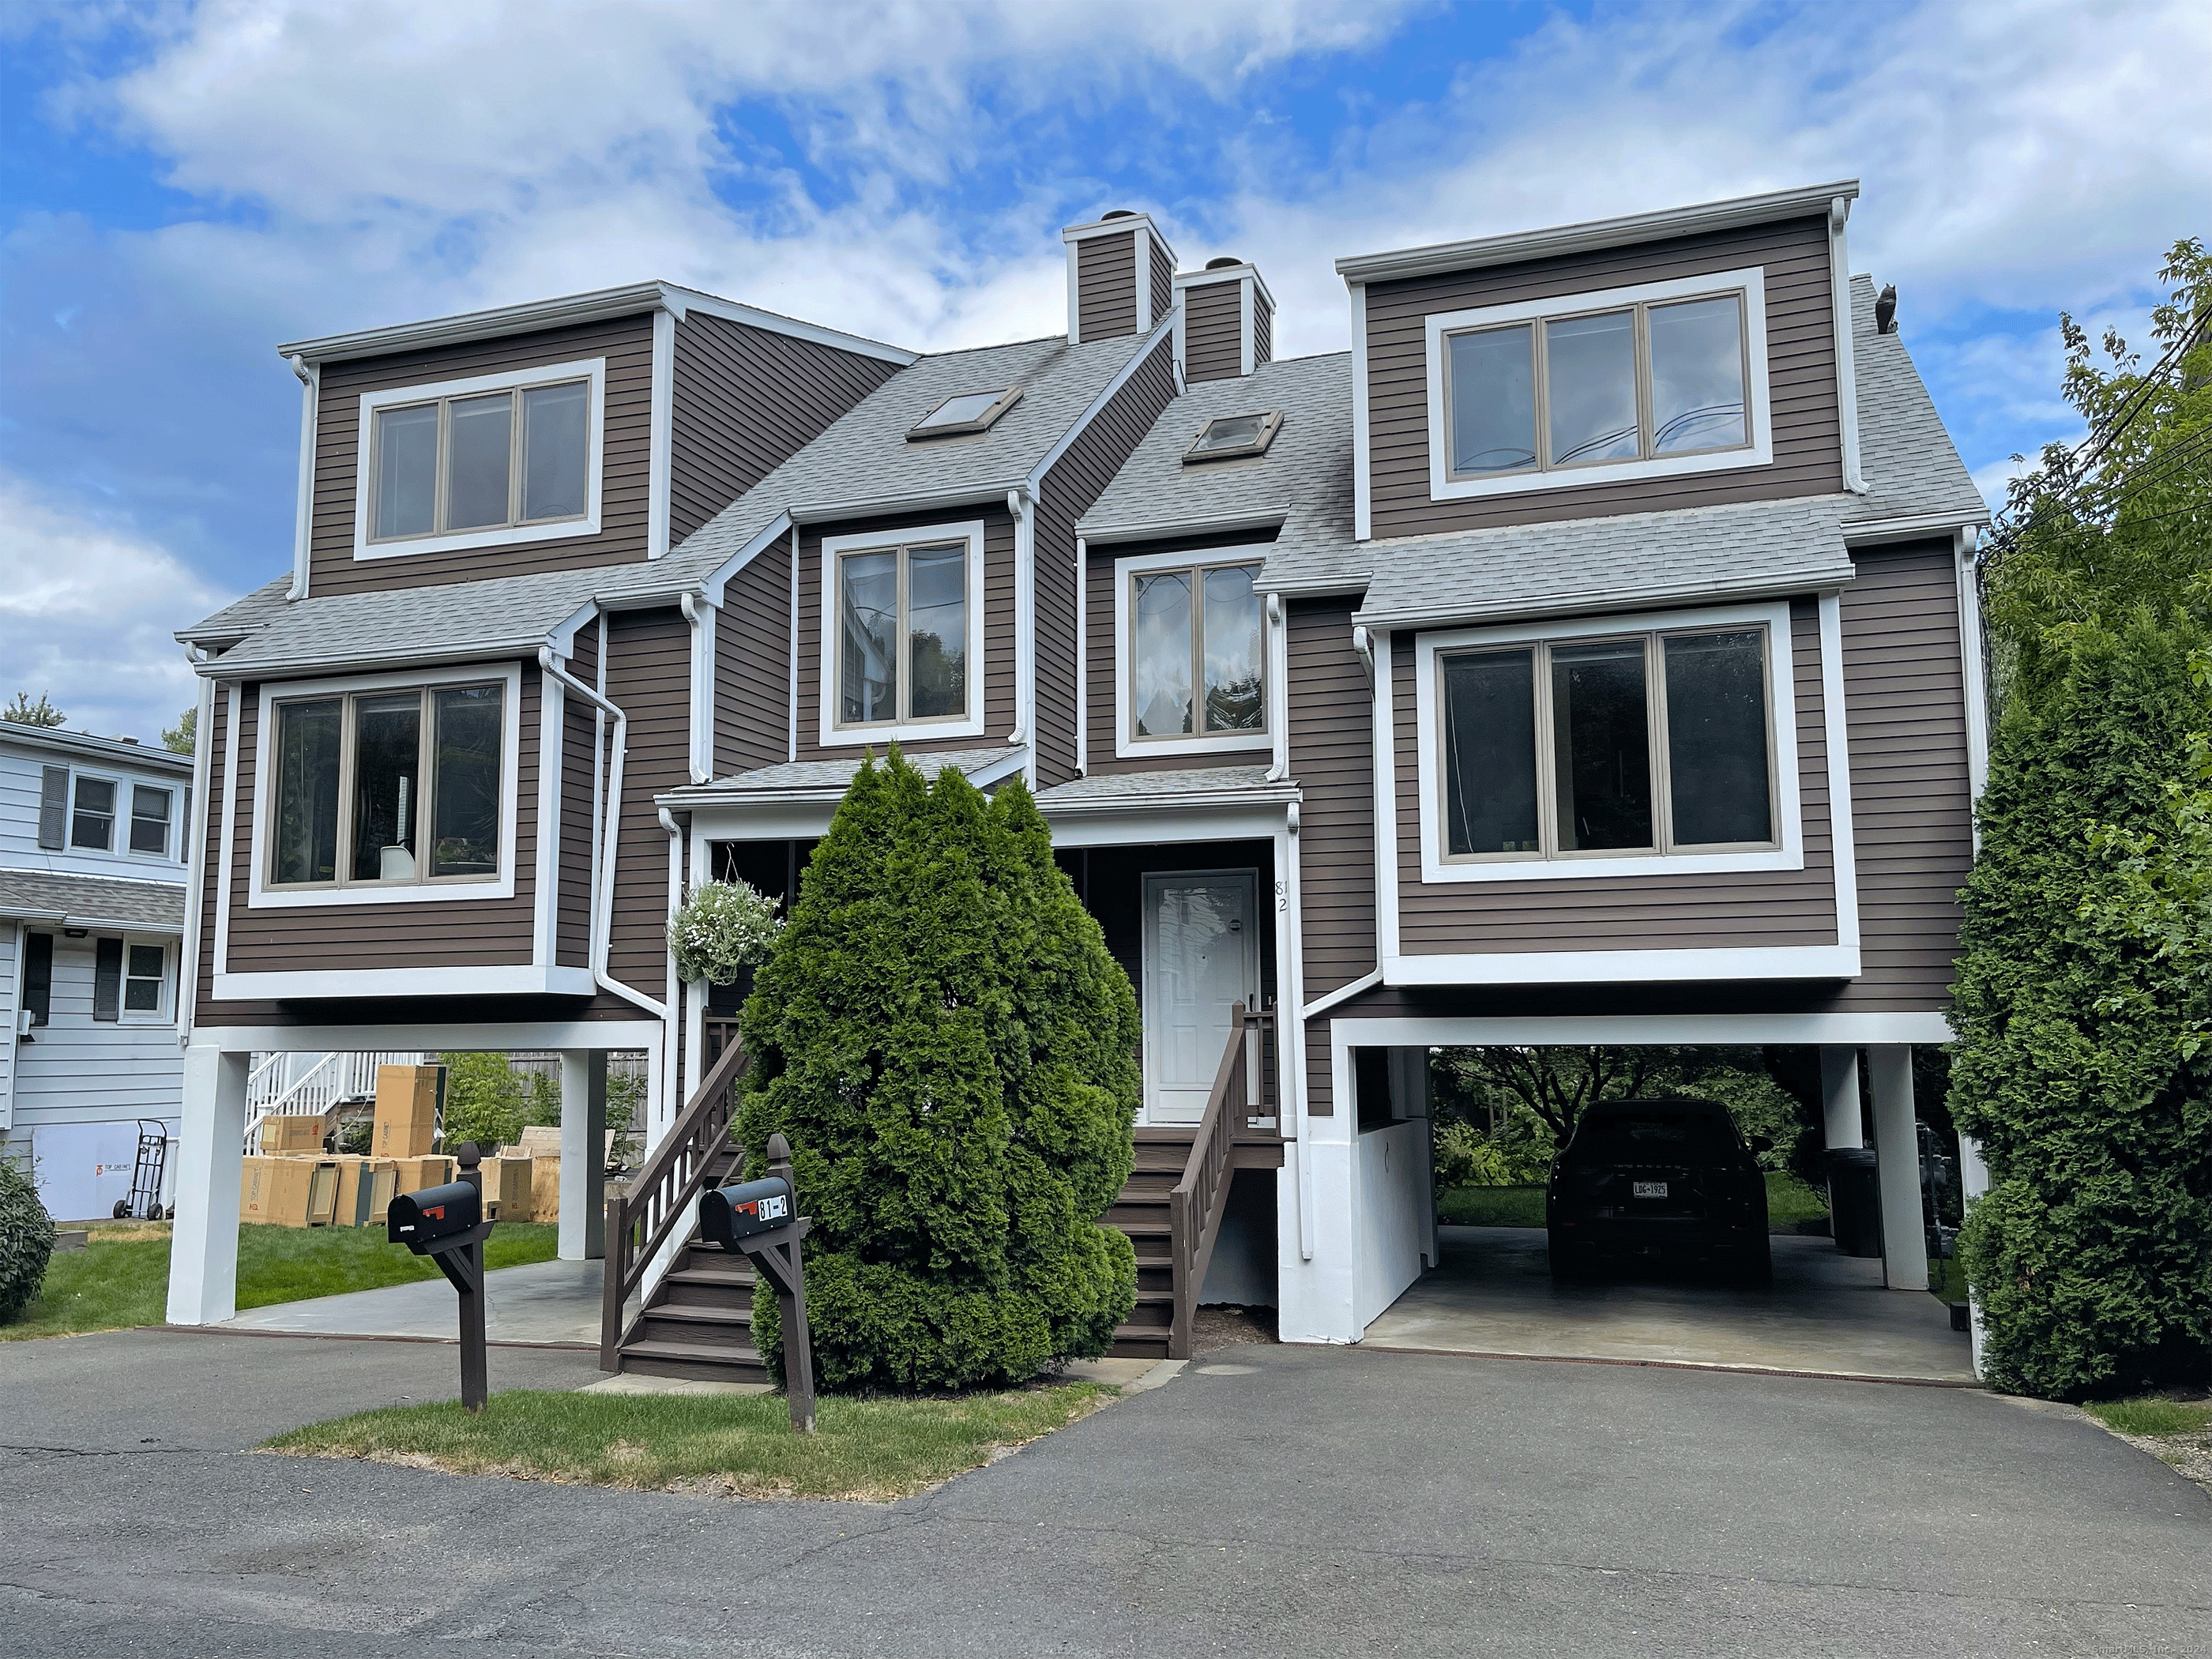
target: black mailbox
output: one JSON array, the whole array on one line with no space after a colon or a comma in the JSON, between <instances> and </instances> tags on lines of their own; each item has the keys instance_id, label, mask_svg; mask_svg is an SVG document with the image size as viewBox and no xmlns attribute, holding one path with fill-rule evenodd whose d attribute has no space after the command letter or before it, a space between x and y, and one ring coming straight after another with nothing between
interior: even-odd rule
<instances>
[{"instance_id":1,"label":"black mailbox","mask_svg":"<svg viewBox=\"0 0 2212 1659\"><path fill-rule=\"evenodd\" d=\"M388 1242L411 1245L419 1252L438 1240L475 1228L482 1220L481 1189L472 1182L461 1182L393 1196L387 1210Z\"/></svg>"},{"instance_id":2,"label":"black mailbox","mask_svg":"<svg viewBox=\"0 0 2212 1659\"><path fill-rule=\"evenodd\" d=\"M702 1242L726 1246L734 1241L790 1224L793 1215L793 1190L789 1182L778 1176L710 1190L701 1195L699 1220Z\"/></svg>"}]
</instances>

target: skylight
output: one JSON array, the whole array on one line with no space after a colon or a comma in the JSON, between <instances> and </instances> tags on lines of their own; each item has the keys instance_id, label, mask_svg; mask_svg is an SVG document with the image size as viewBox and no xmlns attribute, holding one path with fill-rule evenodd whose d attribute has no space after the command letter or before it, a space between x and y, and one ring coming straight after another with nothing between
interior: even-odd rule
<instances>
[{"instance_id":1,"label":"skylight","mask_svg":"<svg viewBox=\"0 0 2212 1659\"><path fill-rule=\"evenodd\" d=\"M986 430L1022 397L1019 387L957 394L944 401L908 430L909 440L975 433Z\"/></svg>"},{"instance_id":2,"label":"skylight","mask_svg":"<svg viewBox=\"0 0 2212 1659\"><path fill-rule=\"evenodd\" d=\"M1183 456L1184 465L1263 454L1267 451L1283 420L1279 410L1262 413L1217 417L1206 423Z\"/></svg>"}]
</instances>

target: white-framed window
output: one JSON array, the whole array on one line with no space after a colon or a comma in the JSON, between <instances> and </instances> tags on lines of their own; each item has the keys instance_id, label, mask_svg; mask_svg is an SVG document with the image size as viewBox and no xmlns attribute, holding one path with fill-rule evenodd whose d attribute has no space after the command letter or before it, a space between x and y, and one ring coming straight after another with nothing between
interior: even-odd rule
<instances>
[{"instance_id":1,"label":"white-framed window","mask_svg":"<svg viewBox=\"0 0 2212 1659\"><path fill-rule=\"evenodd\" d=\"M1425 881L1486 881L1803 867L1788 605L1778 603L1550 624L1455 630L1417 636L1415 662L1423 875Z\"/></svg>"},{"instance_id":2,"label":"white-framed window","mask_svg":"<svg viewBox=\"0 0 2212 1659\"><path fill-rule=\"evenodd\" d=\"M822 552L823 636L821 739L825 745L879 743L896 738L977 735L984 731L984 524L981 520L920 526L897 532L825 537Z\"/></svg>"},{"instance_id":3,"label":"white-framed window","mask_svg":"<svg viewBox=\"0 0 2212 1659\"><path fill-rule=\"evenodd\" d=\"M1267 672L1267 644L1264 597L1255 588L1267 550L1243 546L1194 552L1141 555L1114 562L1117 756L1186 755L1271 748L1273 697Z\"/></svg>"},{"instance_id":4,"label":"white-framed window","mask_svg":"<svg viewBox=\"0 0 2212 1659\"><path fill-rule=\"evenodd\" d=\"M254 776L258 792L249 903L255 906L511 896L514 878L520 714L519 668L501 667L265 686L259 711Z\"/></svg>"},{"instance_id":5,"label":"white-framed window","mask_svg":"<svg viewBox=\"0 0 2212 1659\"><path fill-rule=\"evenodd\" d=\"M120 1018L122 1023L163 1024L173 1020L173 949L170 940L126 935L122 943Z\"/></svg>"},{"instance_id":6,"label":"white-framed window","mask_svg":"<svg viewBox=\"0 0 2212 1659\"><path fill-rule=\"evenodd\" d=\"M170 856L170 833L174 813L174 791L157 786L134 782L131 791L131 817L128 848L133 854L166 860Z\"/></svg>"},{"instance_id":7,"label":"white-framed window","mask_svg":"<svg viewBox=\"0 0 2212 1659\"><path fill-rule=\"evenodd\" d=\"M116 823L123 786L117 779L78 772L73 774L69 843L71 851L116 851Z\"/></svg>"},{"instance_id":8,"label":"white-framed window","mask_svg":"<svg viewBox=\"0 0 2212 1659\"><path fill-rule=\"evenodd\" d=\"M441 382L385 389L361 395L355 557L378 558L595 534L599 531L605 359L598 358Z\"/></svg>"},{"instance_id":9,"label":"white-framed window","mask_svg":"<svg viewBox=\"0 0 2212 1659\"><path fill-rule=\"evenodd\" d=\"M1771 459L1762 269L1755 268L1437 314L1425 319L1431 497L1447 499L1768 465Z\"/></svg>"}]
</instances>

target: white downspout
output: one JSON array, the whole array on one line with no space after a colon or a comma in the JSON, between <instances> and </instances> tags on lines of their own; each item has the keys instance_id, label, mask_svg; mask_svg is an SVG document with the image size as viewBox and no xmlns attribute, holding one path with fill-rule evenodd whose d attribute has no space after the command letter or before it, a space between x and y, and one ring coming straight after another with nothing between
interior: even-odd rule
<instances>
[{"instance_id":1,"label":"white downspout","mask_svg":"<svg viewBox=\"0 0 2212 1659\"><path fill-rule=\"evenodd\" d=\"M209 797L215 684L211 677L199 677L192 781L190 787L191 817L183 829L185 841L188 876L185 886L185 918L180 943L176 1011L177 1038L180 1050L189 1046L196 1004L199 959L198 945L203 917L208 826L214 815ZM197 664L202 654L197 647L187 647L187 657Z\"/></svg>"},{"instance_id":2,"label":"white downspout","mask_svg":"<svg viewBox=\"0 0 2212 1659\"><path fill-rule=\"evenodd\" d=\"M1076 714L1076 770L1079 776L1088 776L1088 722L1089 688L1087 680L1087 540L1079 535L1075 538L1074 567L1076 636L1075 641Z\"/></svg>"},{"instance_id":3,"label":"white downspout","mask_svg":"<svg viewBox=\"0 0 2212 1659\"><path fill-rule=\"evenodd\" d=\"M1036 748L1033 736L1036 725L1036 675L1034 499L1027 489L1009 489L1006 501L1015 523L1016 635L1016 712L1014 726L1007 738L1010 745L1029 743L1030 750L1024 766L1024 781L1034 788L1036 780Z\"/></svg>"},{"instance_id":4,"label":"white downspout","mask_svg":"<svg viewBox=\"0 0 2212 1659\"><path fill-rule=\"evenodd\" d=\"M682 985L672 942L665 945L665 981L668 1017L664 1022L663 1041L665 1074L671 1081L665 1103L666 1121L672 1122L681 1101L679 1062L682 1022ZM668 919L672 923L684 898L684 830L667 807L657 808L658 821L668 836Z\"/></svg>"},{"instance_id":5,"label":"white downspout","mask_svg":"<svg viewBox=\"0 0 2212 1659\"><path fill-rule=\"evenodd\" d=\"M1829 216L1832 272L1832 310L1834 329L1844 487L1848 492L1863 495L1869 491L1863 474L1856 380L1850 279L1845 230L1850 208L1850 199L1838 196L1832 201Z\"/></svg>"},{"instance_id":6,"label":"white downspout","mask_svg":"<svg viewBox=\"0 0 2212 1659\"><path fill-rule=\"evenodd\" d=\"M319 363L310 363L295 353L288 362L303 386L299 489L295 514L295 568L288 598L295 600L307 597L309 590L309 564L319 395Z\"/></svg>"},{"instance_id":7,"label":"white downspout","mask_svg":"<svg viewBox=\"0 0 2212 1659\"><path fill-rule=\"evenodd\" d=\"M715 614L714 607L690 591L679 596L679 609L690 626L691 653L690 684L690 701L689 775L693 784L711 782L713 775L714 698Z\"/></svg>"},{"instance_id":8,"label":"white downspout","mask_svg":"<svg viewBox=\"0 0 2212 1659\"><path fill-rule=\"evenodd\" d=\"M1287 632L1284 606L1279 593L1269 592L1265 599L1267 665L1266 677L1273 688L1269 711L1274 728L1271 744L1271 764L1264 780L1270 783L1284 781L1290 774L1287 706Z\"/></svg>"}]
</instances>

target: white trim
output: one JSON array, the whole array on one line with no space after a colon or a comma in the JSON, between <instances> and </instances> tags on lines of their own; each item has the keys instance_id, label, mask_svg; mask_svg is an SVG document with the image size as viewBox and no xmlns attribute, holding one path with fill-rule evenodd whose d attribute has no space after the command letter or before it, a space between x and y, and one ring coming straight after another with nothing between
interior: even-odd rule
<instances>
[{"instance_id":1,"label":"white trim","mask_svg":"<svg viewBox=\"0 0 2212 1659\"><path fill-rule=\"evenodd\" d=\"M302 410L293 580L287 598L296 599L306 598L310 591L312 538L319 404L320 365L295 356L290 363L302 384Z\"/></svg>"},{"instance_id":2,"label":"white trim","mask_svg":"<svg viewBox=\"0 0 2212 1659\"><path fill-rule=\"evenodd\" d=\"M596 536L600 531L602 477L605 439L604 410L606 359L602 356L460 379L380 388L359 394L356 503L352 556L358 562ZM587 380L590 404L586 442L586 507L582 519L441 533L398 540L371 542L369 530L374 469L374 416L380 409L574 380Z\"/></svg>"},{"instance_id":3,"label":"white trim","mask_svg":"<svg viewBox=\"0 0 2212 1659\"><path fill-rule=\"evenodd\" d=\"M800 578L802 532L795 520L790 523L790 594L787 637L789 659L787 762L796 763L799 747L801 635L800 621L801 604Z\"/></svg>"},{"instance_id":4,"label":"white trim","mask_svg":"<svg viewBox=\"0 0 2212 1659\"><path fill-rule=\"evenodd\" d=\"M512 898L514 895L520 745L520 664L507 662L410 672L351 676L313 681L264 683L260 688L257 717L255 802L252 817L247 908L324 908L364 904L399 904ZM385 690L396 690L491 681L502 684L501 869L495 880L342 884L272 890L264 886L269 818L276 809L276 791L270 786L270 750L276 723L271 714L276 703Z\"/></svg>"},{"instance_id":5,"label":"white trim","mask_svg":"<svg viewBox=\"0 0 2212 1659\"><path fill-rule=\"evenodd\" d=\"M1431 314L1424 317L1430 486L1431 501L1455 500L1765 466L1772 462L1763 267L1754 266L1724 272ZM1691 454L1516 471L1488 477L1453 479L1450 471L1444 339L1448 332L1569 316L1638 304L1650 304L1741 289L1743 295L1748 445Z\"/></svg>"},{"instance_id":6,"label":"white trim","mask_svg":"<svg viewBox=\"0 0 2212 1659\"><path fill-rule=\"evenodd\" d=\"M1963 530L1976 531L1990 521L1986 511L1968 518L1953 510L1881 520L1845 522L1840 527L1844 541L1850 547L1867 546L1894 542L1954 537Z\"/></svg>"},{"instance_id":7,"label":"white trim","mask_svg":"<svg viewBox=\"0 0 2212 1659\"><path fill-rule=\"evenodd\" d=\"M534 842L533 916L533 963L553 963L557 947L557 919L561 831L561 794L565 753L566 689L541 670L538 678L540 702L538 744L538 790Z\"/></svg>"},{"instance_id":8,"label":"white trim","mask_svg":"<svg viewBox=\"0 0 2212 1659\"><path fill-rule=\"evenodd\" d=\"M1364 283L1349 282L1352 343L1352 417L1353 447L1354 540L1363 542L1371 539L1371 465L1368 374L1368 331L1366 321L1366 293Z\"/></svg>"},{"instance_id":9,"label":"white trim","mask_svg":"<svg viewBox=\"0 0 2212 1659\"><path fill-rule=\"evenodd\" d=\"M714 773L717 623L718 608L686 592L679 597L679 608L687 621L689 728L687 766L690 781L697 785L711 781Z\"/></svg>"},{"instance_id":10,"label":"white trim","mask_svg":"<svg viewBox=\"0 0 2212 1659\"><path fill-rule=\"evenodd\" d=\"M13 933L3 996L0 996L0 1131L11 1127L19 1045L17 1039L21 1007L26 953L29 930L28 924L20 920L0 920L0 926Z\"/></svg>"},{"instance_id":11,"label":"white trim","mask_svg":"<svg viewBox=\"0 0 2212 1659\"><path fill-rule=\"evenodd\" d=\"M1137 331L1140 334L1149 331L1156 320L1152 315L1151 274L1153 254L1152 240L1147 222L1146 234L1137 235L1133 240Z\"/></svg>"},{"instance_id":12,"label":"white trim","mask_svg":"<svg viewBox=\"0 0 2212 1659\"><path fill-rule=\"evenodd\" d=\"M1279 594L1262 592L1265 664L1263 669L1263 696L1273 688L1279 688L1285 717L1270 722L1271 763L1266 781L1274 784L1287 780L1290 772L1288 702L1287 624L1283 602Z\"/></svg>"},{"instance_id":13,"label":"white trim","mask_svg":"<svg viewBox=\"0 0 2212 1659\"><path fill-rule=\"evenodd\" d=\"M1389 629L1370 630L1370 649L1373 661L1371 750L1373 769L1376 878L1376 954L1378 963L1398 952L1400 944L1398 848L1396 794L1397 745L1395 731L1394 701L1393 635Z\"/></svg>"},{"instance_id":14,"label":"white trim","mask_svg":"<svg viewBox=\"0 0 2212 1659\"><path fill-rule=\"evenodd\" d=\"M1250 839L1270 839L1285 830L1299 802L1281 797L1241 799L1223 796L1211 800L1197 798L1170 799L1106 812L1086 812L1070 804L1040 803L1040 810L1051 829L1055 848L1114 848Z\"/></svg>"},{"instance_id":15,"label":"white trim","mask_svg":"<svg viewBox=\"0 0 2212 1659\"><path fill-rule=\"evenodd\" d=\"M1178 291L1230 281L1248 282L1256 284L1257 291L1272 312L1275 307L1274 299L1257 266L1249 260L1234 264L1176 273L1172 279L1173 287Z\"/></svg>"},{"instance_id":16,"label":"white trim","mask_svg":"<svg viewBox=\"0 0 2212 1659\"><path fill-rule=\"evenodd\" d=\"M1036 500L1027 489L1009 490L1006 504L1015 526L1015 720L1006 742L1028 746L1030 759L1024 769L1024 781L1032 789L1036 786L1034 735L1036 725L1035 520Z\"/></svg>"},{"instance_id":17,"label":"white trim","mask_svg":"<svg viewBox=\"0 0 2212 1659\"><path fill-rule=\"evenodd\" d=\"M1382 969L1378 968L1347 982L1303 1007L1299 1016L1302 1020L1315 1018L1382 982Z\"/></svg>"},{"instance_id":18,"label":"white trim","mask_svg":"<svg viewBox=\"0 0 2212 1659\"><path fill-rule=\"evenodd\" d=\"M647 552L649 560L659 559L668 552L672 531L673 364L676 316L665 309L653 313L649 428ZM595 492L590 518L596 522L599 515Z\"/></svg>"},{"instance_id":19,"label":"white trim","mask_svg":"<svg viewBox=\"0 0 2212 1659\"><path fill-rule=\"evenodd\" d=\"M1850 265L1845 230L1851 198L1839 194L1832 198L1827 221L1831 259L1832 314L1833 326L1844 488L1847 492L1863 495L1869 490L1863 474L1856 377Z\"/></svg>"},{"instance_id":20,"label":"white trim","mask_svg":"<svg viewBox=\"0 0 2212 1659\"><path fill-rule=\"evenodd\" d=\"M1276 1005L1276 1059L1279 1126L1288 1139L1302 1144L1306 1137L1305 1045L1304 1020L1302 844L1298 836L1298 811L1294 803L1285 813L1284 825L1275 836L1278 992ZM1310 1261L1314 1252L1314 1215L1310 1165L1300 1159L1290 1186L1296 1206L1296 1231L1302 1261Z\"/></svg>"},{"instance_id":21,"label":"white trim","mask_svg":"<svg viewBox=\"0 0 2212 1659\"><path fill-rule=\"evenodd\" d=\"M1851 979L1861 972L1860 954L1856 945L1784 947L1389 955L1383 960L1384 983L1392 986L1439 986L1645 983L1660 981Z\"/></svg>"},{"instance_id":22,"label":"white trim","mask_svg":"<svg viewBox=\"0 0 2212 1659\"><path fill-rule=\"evenodd\" d=\"M1254 373L1255 345L1254 333L1255 295L1252 279L1249 277L1239 284L1240 376L1248 377Z\"/></svg>"},{"instance_id":23,"label":"white trim","mask_svg":"<svg viewBox=\"0 0 2212 1659\"><path fill-rule=\"evenodd\" d=\"M1073 241L1067 240L1063 233L1065 241L1066 287L1067 307L1067 339L1071 346L1082 343L1079 316L1079 276L1077 250Z\"/></svg>"},{"instance_id":24,"label":"white trim","mask_svg":"<svg viewBox=\"0 0 2212 1659\"><path fill-rule=\"evenodd\" d=\"M698 586L708 603L720 609L726 602L726 583L752 561L793 527L790 513L781 513L769 524L758 532L736 553L702 580Z\"/></svg>"},{"instance_id":25,"label":"white trim","mask_svg":"<svg viewBox=\"0 0 2212 1659\"><path fill-rule=\"evenodd\" d=\"M191 1050L232 1053L425 1052L471 1049L532 1050L575 1048L651 1051L660 1040L659 1021L610 1020L571 1020L546 1022L518 1021L428 1024L380 1024L210 1025L195 1033Z\"/></svg>"},{"instance_id":26,"label":"white trim","mask_svg":"<svg viewBox=\"0 0 2212 1659\"><path fill-rule=\"evenodd\" d=\"M1859 181L1849 180L1617 217L1335 259L1334 269L1349 283L1385 280L1462 270L1644 242L1662 238L1704 233L1825 214L1834 198L1856 198Z\"/></svg>"},{"instance_id":27,"label":"white trim","mask_svg":"<svg viewBox=\"0 0 2212 1659\"><path fill-rule=\"evenodd\" d=\"M1856 875L1856 854L1839 595L1831 592L1820 598L1818 613L1823 707L1823 732L1826 758L1832 879L1837 910L1838 944L1856 953L1862 942Z\"/></svg>"},{"instance_id":28,"label":"white trim","mask_svg":"<svg viewBox=\"0 0 2212 1659\"><path fill-rule=\"evenodd\" d=\"M476 996L501 994L546 994L588 996L593 994L592 975L588 969L536 963L501 966L463 966L400 969L349 969L280 972L216 972L213 996L216 1000L273 999L356 999L395 996Z\"/></svg>"},{"instance_id":29,"label":"white trim","mask_svg":"<svg viewBox=\"0 0 2212 1659\"><path fill-rule=\"evenodd\" d=\"M1463 882L1487 883L1630 877L1662 878L1692 873L1802 870L1804 866L1795 686L1789 604L1781 602L1421 633L1415 639L1417 772L1422 881L1425 884ZM1437 654L1470 647L1739 625L1762 625L1767 637L1767 711L1773 750L1772 781L1780 833L1776 848L1705 853L1653 853L1610 857L1502 858L1462 862L1447 859L1443 810L1443 725L1437 678Z\"/></svg>"},{"instance_id":30,"label":"white trim","mask_svg":"<svg viewBox=\"0 0 2212 1659\"><path fill-rule=\"evenodd\" d=\"M828 748L880 744L893 741L982 735L986 722L986 593L985 520L899 527L878 532L822 537L819 555L821 589L819 746ZM835 586L839 556L848 551L963 539L968 544L967 611L968 710L965 719L901 723L886 722L848 728L837 726L837 655Z\"/></svg>"},{"instance_id":31,"label":"white trim","mask_svg":"<svg viewBox=\"0 0 2212 1659\"><path fill-rule=\"evenodd\" d=\"M201 932L204 923L204 890L207 879L207 825L210 817L209 786L214 739L212 728L216 681L203 677L199 681L191 778L186 799L192 818L186 830L185 915L181 938L190 945L179 960L179 1023L180 1042L188 1034L196 1008Z\"/></svg>"},{"instance_id":32,"label":"white trim","mask_svg":"<svg viewBox=\"0 0 2212 1659\"><path fill-rule=\"evenodd\" d=\"M1990 740L1987 676L1983 636L1980 594L1975 561L1978 535L1971 526L1954 532L1963 690L1972 801L1977 806L1988 782ZM1974 833L1978 850L1979 827L1978 816Z\"/></svg>"},{"instance_id":33,"label":"white trim","mask_svg":"<svg viewBox=\"0 0 2212 1659\"><path fill-rule=\"evenodd\" d=\"M1281 682L1274 678L1263 599L1262 605L1263 710L1270 724L1263 732L1161 738L1139 738L1134 732L1135 714L1129 685L1133 665L1130 591L1133 575L1166 569L1191 568L1201 570L1247 564L1255 567L1255 590L1257 594L1257 570L1270 550L1265 544L1120 557L1113 562L1114 597L1115 751L1117 757L1182 757L1244 753L1277 749L1276 727L1288 728L1281 707L1285 698ZM1203 696L1203 685L1193 685L1194 714Z\"/></svg>"},{"instance_id":34,"label":"white trim","mask_svg":"<svg viewBox=\"0 0 2212 1659\"><path fill-rule=\"evenodd\" d=\"M221 861L215 878L216 908L213 960L213 973L221 974L227 964L228 926L235 870L235 836L240 727L244 690L243 683L233 681L223 685L227 709L223 811L221 827Z\"/></svg>"},{"instance_id":35,"label":"white trim","mask_svg":"<svg viewBox=\"0 0 2212 1659\"><path fill-rule=\"evenodd\" d=\"M1075 538L1075 678L1077 689L1075 719L1076 773L1079 776L1088 775L1088 713L1090 703L1090 689L1087 678L1088 654L1087 621L1088 538L1079 534Z\"/></svg>"},{"instance_id":36,"label":"white trim","mask_svg":"<svg viewBox=\"0 0 2212 1659\"><path fill-rule=\"evenodd\" d=\"M1175 307L1168 319L1162 320L1121 368L1031 470L1023 484L1034 495L1041 495L1042 481L1051 469L1157 350L1162 338L1181 325L1181 307Z\"/></svg>"},{"instance_id":37,"label":"white trim","mask_svg":"<svg viewBox=\"0 0 2212 1659\"><path fill-rule=\"evenodd\" d=\"M1350 1018L1332 1022L1332 1048L1370 1046L1486 1046L1745 1045L1757 1043L1857 1046L1892 1043L1948 1043L1955 1038L1945 1015L1936 1011L1858 1013L1796 1012L1716 1014Z\"/></svg>"},{"instance_id":38,"label":"white trim","mask_svg":"<svg viewBox=\"0 0 2212 1659\"><path fill-rule=\"evenodd\" d=\"M662 281L647 282L488 310L287 343L277 346L279 356L301 356L313 363L393 353L617 319L665 307L681 319L690 308L773 332L808 340L904 366L916 361L919 353L753 307Z\"/></svg>"}]
</instances>

